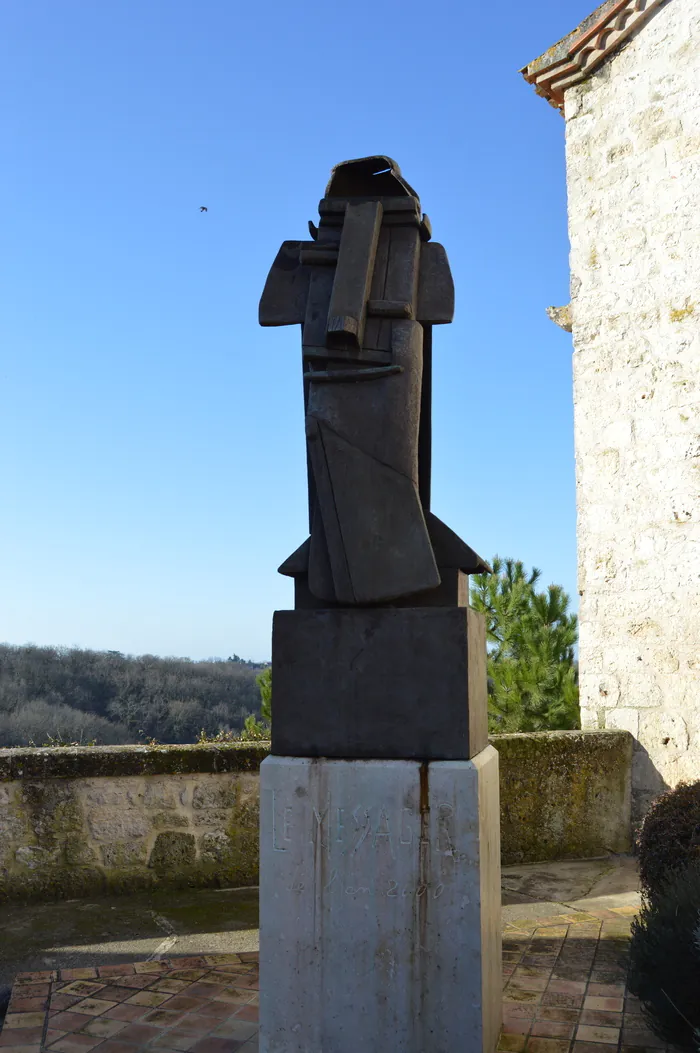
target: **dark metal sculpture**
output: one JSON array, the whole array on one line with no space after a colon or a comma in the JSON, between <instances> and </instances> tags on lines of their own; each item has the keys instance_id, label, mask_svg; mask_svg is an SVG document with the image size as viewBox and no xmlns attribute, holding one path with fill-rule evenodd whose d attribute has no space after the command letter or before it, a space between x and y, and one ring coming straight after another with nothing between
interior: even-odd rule
<instances>
[{"instance_id":1,"label":"dark metal sculpture","mask_svg":"<svg viewBox=\"0 0 700 1053\"><path fill-rule=\"evenodd\" d=\"M296 607L465 605L466 575L490 569L476 553L430 512L431 432L431 326L452 322L454 302L453 281L444 247L431 241L431 226L416 194L389 157L370 157L336 165L319 207L320 225L309 224L312 241L284 241L271 269L260 304L261 326L301 324L309 479L310 537L279 569L296 580Z\"/></svg>"}]
</instances>

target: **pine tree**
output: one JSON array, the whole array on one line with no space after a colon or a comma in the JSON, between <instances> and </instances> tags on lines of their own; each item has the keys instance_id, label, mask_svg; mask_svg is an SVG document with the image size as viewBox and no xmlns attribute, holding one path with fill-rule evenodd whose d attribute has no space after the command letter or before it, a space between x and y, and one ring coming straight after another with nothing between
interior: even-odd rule
<instances>
[{"instance_id":1,"label":"pine tree","mask_svg":"<svg viewBox=\"0 0 700 1053\"><path fill-rule=\"evenodd\" d=\"M528 575L522 562L494 557L492 575L476 575L472 578L471 605L485 616L489 654L487 663L489 683L489 732L523 732L576 728L580 726L577 673L574 651L577 638L577 617L568 613L569 597L559 585L551 585L542 593L535 590L542 573L535 567Z\"/></svg>"}]
</instances>

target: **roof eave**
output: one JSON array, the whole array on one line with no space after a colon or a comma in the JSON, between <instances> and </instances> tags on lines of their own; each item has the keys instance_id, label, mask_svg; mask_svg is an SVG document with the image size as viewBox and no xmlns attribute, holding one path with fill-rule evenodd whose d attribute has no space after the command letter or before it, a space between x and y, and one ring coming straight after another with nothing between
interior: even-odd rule
<instances>
[{"instance_id":1,"label":"roof eave","mask_svg":"<svg viewBox=\"0 0 700 1053\"><path fill-rule=\"evenodd\" d=\"M585 80L591 73L602 65L611 54L645 23L652 13L669 0L606 0L573 31L520 71L528 82L533 85L537 93L563 113L565 92L568 88Z\"/></svg>"}]
</instances>

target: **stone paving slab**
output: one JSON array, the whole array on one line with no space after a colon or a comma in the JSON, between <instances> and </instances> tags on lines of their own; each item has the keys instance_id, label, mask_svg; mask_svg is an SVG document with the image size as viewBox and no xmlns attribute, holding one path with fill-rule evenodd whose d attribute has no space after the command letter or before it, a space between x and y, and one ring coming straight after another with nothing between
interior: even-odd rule
<instances>
[{"instance_id":1,"label":"stone paving slab","mask_svg":"<svg viewBox=\"0 0 700 1053\"><path fill-rule=\"evenodd\" d=\"M258 954L254 952L180 958L21 974L16 978L5 1024L0 1035L0 1053L137 1053L141 1050L156 1053L254 1053L258 1047ZM637 1002L626 990L630 925L637 907L627 906L553 914L535 919L527 915L506 920L503 933L503 1027L498 1046L501 1053L664 1053L671 1049L646 1027Z\"/></svg>"}]
</instances>

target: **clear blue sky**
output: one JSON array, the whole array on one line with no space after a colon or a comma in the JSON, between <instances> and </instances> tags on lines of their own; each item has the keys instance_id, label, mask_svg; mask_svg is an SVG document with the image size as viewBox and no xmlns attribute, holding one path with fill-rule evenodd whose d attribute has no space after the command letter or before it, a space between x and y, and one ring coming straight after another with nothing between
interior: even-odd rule
<instances>
[{"instance_id":1,"label":"clear blue sky","mask_svg":"<svg viewBox=\"0 0 700 1053\"><path fill-rule=\"evenodd\" d=\"M256 304L281 240L304 237L334 162L382 152L397 159L448 251L457 287L456 322L435 330L433 510L486 558L497 552L542 567L544 583L560 582L576 601L575 518L570 337L549 322L544 308L569 302L563 119L523 81L518 71L591 12L594 0L502 0L498 5L449 0L358 0L352 5L282 0L6 0L0 18L4 161L0 169L4 243L0 261L1 432L2 470L0 640L176 655L269 657L272 610L292 606L292 586L275 568L307 535L299 329L259 330Z\"/></svg>"}]
</instances>

